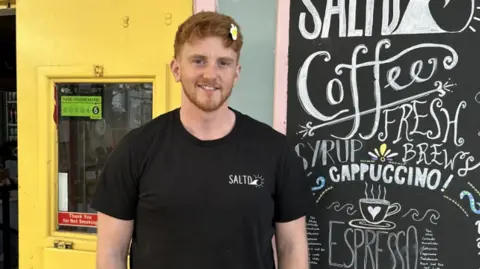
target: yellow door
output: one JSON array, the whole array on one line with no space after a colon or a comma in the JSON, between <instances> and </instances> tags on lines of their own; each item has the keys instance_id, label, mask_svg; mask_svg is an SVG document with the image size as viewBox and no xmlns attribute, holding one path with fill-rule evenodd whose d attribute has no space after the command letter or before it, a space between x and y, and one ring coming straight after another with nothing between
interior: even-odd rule
<instances>
[{"instance_id":1,"label":"yellow door","mask_svg":"<svg viewBox=\"0 0 480 269\"><path fill-rule=\"evenodd\" d=\"M121 0L43 0L39 1L18 1L17 8L18 115L19 127L19 203L20 269L77 269L95 268L95 229L96 215L90 207L90 201L102 166L109 153L128 130L139 126L157 115L179 106L180 90L169 73L168 65L173 53L173 38L178 25L193 12L192 0L145 0L141 1Z\"/></svg>"}]
</instances>

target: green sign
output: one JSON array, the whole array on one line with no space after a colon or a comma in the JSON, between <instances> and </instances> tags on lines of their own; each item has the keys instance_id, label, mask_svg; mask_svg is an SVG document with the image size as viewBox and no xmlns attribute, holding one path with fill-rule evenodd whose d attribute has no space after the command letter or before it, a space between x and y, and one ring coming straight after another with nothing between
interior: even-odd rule
<instances>
[{"instance_id":1,"label":"green sign","mask_svg":"<svg viewBox=\"0 0 480 269\"><path fill-rule=\"evenodd\" d=\"M61 105L61 116L70 117L88 117L91 119L102 119L102 96L62 96L60 101Z\"/></svg>"}]
</instances>

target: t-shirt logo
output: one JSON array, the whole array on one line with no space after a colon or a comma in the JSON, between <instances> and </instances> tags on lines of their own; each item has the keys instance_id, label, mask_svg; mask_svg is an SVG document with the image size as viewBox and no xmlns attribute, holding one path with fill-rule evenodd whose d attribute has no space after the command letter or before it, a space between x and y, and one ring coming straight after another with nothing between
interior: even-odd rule
<instances>
[{"instance_id":1,"label":"t-shirt logo","mask_svg":"<svg viewBox=\"0 0 480 269\"><path fill-rule=\"evenodd\" d=\"M258 188L263 187L264 183L264 178L260 175L252 175L254 176L248 175L229 175L229 184L242 185L248 185L253 186Z\"/></svg>"}]
</instances>

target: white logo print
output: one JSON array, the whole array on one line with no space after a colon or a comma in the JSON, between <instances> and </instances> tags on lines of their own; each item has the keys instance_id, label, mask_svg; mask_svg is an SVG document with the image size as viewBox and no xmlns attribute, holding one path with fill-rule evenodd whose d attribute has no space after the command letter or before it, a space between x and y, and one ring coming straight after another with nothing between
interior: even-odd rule
<instances>
[{"instance_id":1,"label":"white logo print","mask_svg":"<svg viewBox=\"0 0 480 269\"><path fill-rule=\"evenodd\" d=\"M230 175L229 178L229 184L242 185L247 185L254 186L258 188L263 187L264 183L264 178L260 175L252 175L254 176L246 175Z\"/></svg>"}]
</instances>

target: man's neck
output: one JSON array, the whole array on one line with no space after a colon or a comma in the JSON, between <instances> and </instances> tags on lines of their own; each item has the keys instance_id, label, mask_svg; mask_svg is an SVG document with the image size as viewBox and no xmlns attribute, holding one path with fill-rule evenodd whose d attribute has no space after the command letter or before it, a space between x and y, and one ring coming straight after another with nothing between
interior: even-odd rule
<instances>
[{"instance_id":1,"label":"man's neck","mask_svg":"<svg viewBox=\"0 0 480 269\"><path fill-rule=\"evenodd\" d=\"M208 112L203 111L192 104L182 104L180 111L180 119L186 130L194 136L201 140L212 140L219 139L227 135L232 130L235 123L235 113L230 109L226 103L216 111Z\"/></svg>"}]
</instances>

